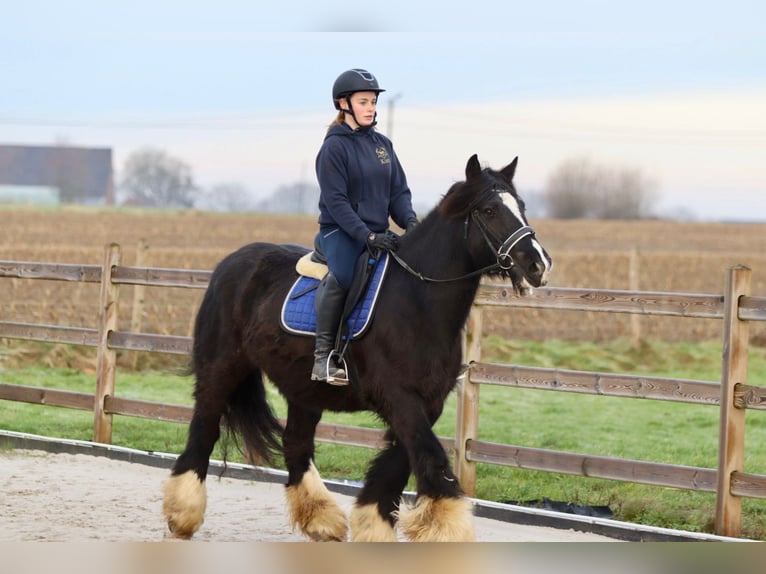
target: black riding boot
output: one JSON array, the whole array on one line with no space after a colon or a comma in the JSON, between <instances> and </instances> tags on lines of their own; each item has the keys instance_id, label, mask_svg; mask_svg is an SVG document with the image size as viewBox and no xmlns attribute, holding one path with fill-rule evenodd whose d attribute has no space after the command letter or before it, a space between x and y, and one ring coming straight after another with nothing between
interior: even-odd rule
<instances>
[{"instance_id":1,"label":"black riding boot","mask_svg":"<svg viewBox=\"0 0 766 574\"><path fill-rule=\"evenodd\" d=\"M338 368L330 356L334 349L337 330L339 326L347 292L338 283L336 278L329 272L318 286L315 298L316 324L316 342L314 356L315 360L311 376L311 380L322 381L337 385L347 385L347 377L343 368Z\"/></svg>"}]
</instances>

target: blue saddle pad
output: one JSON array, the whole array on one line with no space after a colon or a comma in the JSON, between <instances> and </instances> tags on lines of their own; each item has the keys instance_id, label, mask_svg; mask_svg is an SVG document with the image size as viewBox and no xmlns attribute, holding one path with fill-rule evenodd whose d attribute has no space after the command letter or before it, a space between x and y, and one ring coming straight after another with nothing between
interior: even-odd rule
<instances>
[{"instance_id":1,"label":"blue saddle pad","mask_svg":"<svg viewBox=\"0 0 766 574\"><path fill-rule=\"evenodd\" d=\"M315 335L316 329L316 316L314 306L315 295L319 280L310 277L300 276L294 283L284 301L280 317L280 322L283 329L294 334ZM367 290L357 303L347 320L347 328L352 340L361 336L368 329L389 262L388 253L384 252L377 261Z\"/></svg>"}]
</instances>

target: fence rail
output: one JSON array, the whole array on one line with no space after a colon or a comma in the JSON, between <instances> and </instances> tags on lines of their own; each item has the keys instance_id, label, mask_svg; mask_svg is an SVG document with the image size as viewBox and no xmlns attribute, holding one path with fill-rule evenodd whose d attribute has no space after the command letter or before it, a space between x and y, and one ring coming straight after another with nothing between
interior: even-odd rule
<instances>
[{"instance_id":1,"label":"fence rail","mask_svg":"<svg viewBox=\"0 0 766 574\"><path fill-rule=\"evenodd\" d=\"M464 353L470 367L459 383L455 438L439 437L443 445L455 454L455 471L468 495L475 494L476 463L482 463L716 493L716 534L739 537L741 526L741 497L766 498L766 476L743 472L745 410L766 410L766 388L746 385L749 321L766 321L766 298L750 296L750 269L738 265L727 272L723 295L558 288L538 289L532 296L518 298L507 283L481 283L465 330ZM720 409L719 466L715 469L647 462L478 441L479 386L490 385L709 405ZM721 319L723 344L721 382L715 382L494 364L481 361L482 309L499 306ZM98 347L95 393L91 394L0 383L0 399L88 410L94 413L94 441L110 444L112 416L119 415L182 423L190 421L192 407L121 398L114 393L117 350L190 354L192 338L117 330L119 285L205 289L211 271L120 266L120 246L107 245L102 266L0 260L0 277L99 283L101 287L98 329L0 321L0 337ZM382 430L320 423L317 430L318 441L372 448L382 446Z\"/></svg>"},{"instance_id":2,"label":"fence rail","mask_svg":"<svg viewBox=\"0 0 766 574\"><path fill-rule=\"evenodd\" d=\"M563 288L544 288L535 290L534 295L520 300L515 296L512 288L505 284L482 284L475 299L475 305L494 306L513 306L530 308L627 313L634 313L650 315L675 316L703 318L723 318L723 296L715 295L611 290L602 290Z\"/></svg>"}]
</instances>

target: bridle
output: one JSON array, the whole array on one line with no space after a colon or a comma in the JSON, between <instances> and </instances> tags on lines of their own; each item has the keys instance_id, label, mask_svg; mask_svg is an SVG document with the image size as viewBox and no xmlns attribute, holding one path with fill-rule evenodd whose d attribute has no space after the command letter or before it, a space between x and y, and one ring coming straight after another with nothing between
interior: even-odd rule
<instances>
[{"instance_id":1,"label":"bridle","mask_svg":"<svg viewBox=\"0 0 766 574\"><path fill-rule=\"evenodd\" d=\"M490 249L495 252L496 262L490 265L461 276L441 279L426 276L415 270L409 265L395 252L389 252L395 261L405 270L422 281L440 283L457 281L483 274L498 269L507 272L515 265L511 252L514 247L525 237L535 237L535 232L531 226L525 225L515 231L501 243L496 250L491 239L491 232L482 217L477 206L484 201L485 197L490 193L511 193L511 190L499 189L495 185L482 192L469 206L469 211L466 217L464 225L465 230L464 237L467 241L470 223L475 222Z\"/></svg>"},{"instance_id":2,"label":"bridle","mask_svg":"<svg viewBox=\"0 0 766 574\"><path fill-rule=\"evenodd\" d=\"M524 238L528 236L535 237L535 232L531 226L526 225L521 227L504 240L496 251L497 267L505 271L511 269L515 264L510 251ZM490 249L494 249L490 236L490 232L484 221L480 217L476 209L469 216L474 220ZM467 216L466 223L466 240L467 238L468 220Z\"/></svg>"}]
</instances>

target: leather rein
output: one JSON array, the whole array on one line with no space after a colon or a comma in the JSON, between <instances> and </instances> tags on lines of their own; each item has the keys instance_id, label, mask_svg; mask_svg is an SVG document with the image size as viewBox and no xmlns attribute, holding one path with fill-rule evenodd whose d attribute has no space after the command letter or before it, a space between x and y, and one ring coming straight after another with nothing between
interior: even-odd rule
<instances>
[{"instance_id":1,"label":"leather rein","mask_svg":"<svg viewBox=\"0 0 766 574\"><path fill-rule=\"evenodd\" d=\"M512 268L515 263L510 251L524 238L528 236L534 237L535 233L532 227L527 225L521 227L504 240L499 248L495 249L490 238L490 232L475 206L482 200L485 194L481 194L479 198L469 207L474 207L465 218L465 239L467 239L470 220L475 222L490 249L495 252L497 261L493 264L463 275L451 278L435 278L424 275L414 269L408 264L394 251L389 253L397 263L410 274L425 282L442 283L459 281L489 272L496 269L506 271ZM493 186L488 192L501 193L511 193L506 190L499 190Z\"/></svg>"}]
</instances>

